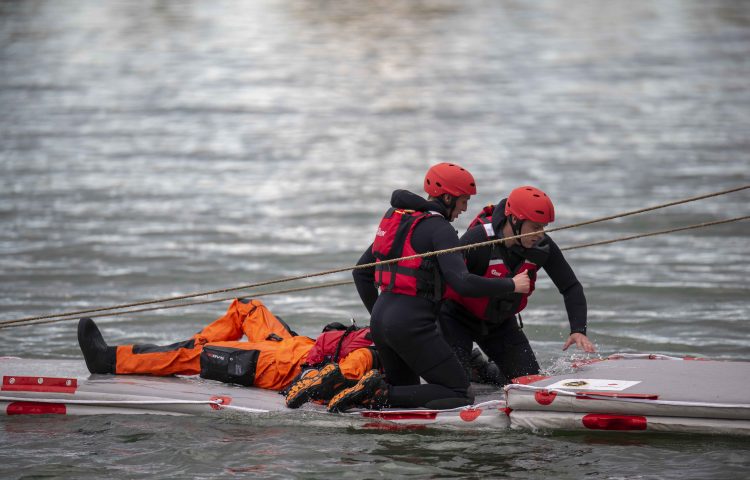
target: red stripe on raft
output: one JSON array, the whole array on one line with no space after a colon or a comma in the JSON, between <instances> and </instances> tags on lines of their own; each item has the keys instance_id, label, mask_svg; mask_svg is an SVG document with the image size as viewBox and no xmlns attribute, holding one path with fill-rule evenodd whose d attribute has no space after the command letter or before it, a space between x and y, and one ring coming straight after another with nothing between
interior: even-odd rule
<instances>
[{"instance_id":1,"label":"red stripe on raft","mask_svg":"<svg viewBox=\"0 0 750 480\"><path fill-rule=\"evenodd\" d=\"M571 368L576 369L578 369L584 366L604 361L606 359L596 358L592 358L594 359L589 359L571 362ZM609 358L610 360L614 358Z\"/></svg>"},{"instance_id":2,"label":"red stripe on raft","mask_svg":"<svg viewBox=\"0 0 750 480\"><path fill-rule=\"evenodd\" d=\"M514 384L521 384L526 385L535 382L544 380L550 377L542 375L528 375L526 376L516 377L510 381Z\"/></svg>"},{"instance_id":3,"label":"red stripe on raft","mask_svg":"<svg viewBox=\"0 0 750 480\"><path fill-rule=\"evenodd\" d=\"M39 377L11 376L3 376L3 382L0 390L5 391L27 391L40 392L63 393L74 393L77 389L77 380L73 378Z\"/></svg>"},{"instance_id":4,"label":"red stripe on raft","mask_svg":"<svg viewBox=\"0 0 750 480\"><path fill-rule=\"evenodd\" d=\"M658 394L646 394L630 393L608 392L596 392L593 391L589 392L576 392L576 399L586 399L597 400L597 397L622 398L631 399L658 400Z\"/></svg>"},{"instance_id":5,"label":"red stripe on raft","mask_svg":"<svg viewBox=\"0 0 750 480\"><path fill-rule=\"evenodd\" d=\"M361 412L361 416L368 418L376 418L393 421L398 420L432 420L436 418L437 412L431 411L399 412L390 412L374 411L372 412Z\"/></svg>"},{"instance_id":6,"label":"red stripe on raft","mask_svg":"<svg viewBox=\"0 0 750 480\"><path fill-rule=\"evenodd\" d=\"M405 425L382 423L367 423L362 426L363 428L372 429L392 431L415 430L419 430L426 429L426 425Z\"/></svg>"},{"instance_id":7,"label":"red stripe on raft","mask_svg":"<svg viewBox=\"0 0 750 480\"><path fill-rule=\"evenodd\" d=\"M618 415L600 414L587 414L582 419L582 423L587 429L600 430L627 431L637 430L641 431L647 429L647 421L646 417L640 416Z\"/></svg>"},{"instance_id":8,"label":"red stripe on raft","mask_svg":"<svg viewBox=\"0 0 750 480\"><path fill-rule=\"evenodd\" d=\"M8 405L6 409L6 415L26 415L49 414L66 414L66 408L65 404L57 403L22 402L21 402L13 402Z\"/></svg>"}]
</instances>

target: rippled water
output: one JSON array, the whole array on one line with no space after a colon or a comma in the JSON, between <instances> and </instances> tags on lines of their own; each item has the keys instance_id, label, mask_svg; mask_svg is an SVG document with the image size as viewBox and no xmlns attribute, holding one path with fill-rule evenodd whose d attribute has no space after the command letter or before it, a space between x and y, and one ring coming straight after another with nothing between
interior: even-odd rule
<instances>
[{"instance_id":1,"label":"rippled water","mask_svg":"<svg viewBox=\"0 0 750 480\"><path fill-rule=\"evenodd\" d=\"M4 320L219 289L354 264L368 242L394 188L420 189L422 172L436 161L458 161L477 175L480 192L469 211L496 200L521 183L544 188L556 203L559 226L747 184L750 167L750 3L733 1L569 2L414 1L101 2L68 0L0 2L0 315ZM729 438L549 435L514 432L368 432L326 421L286 423L275 417L255 419L93 418L10 418L0 421L0 471L3 477L44 476L205 477L225 475L325 478L484 476L582 478L724 478L746 474L748 441ZM748 226L746 222L568 252L567 256L587 290L590 335L603 355L629 350L750 360ZM750 196L747 191L552 235L562 247L745 215ZM226 308L222 303L99 319L109 342L172 342L187 337ZM368 321L352 286L265 297L264 302L304 334L314 335L325 322L353 317ZM560 351L567 324L562 302L550 281L543 280L523 321L544 369L558 371L573 354ZM0 354L37 358L78 358L74 321L0 330ZM314 281L348 280L346 272ZM468 213L455 224L462 231L470 220Z\"/></svg>"}]
</instances>

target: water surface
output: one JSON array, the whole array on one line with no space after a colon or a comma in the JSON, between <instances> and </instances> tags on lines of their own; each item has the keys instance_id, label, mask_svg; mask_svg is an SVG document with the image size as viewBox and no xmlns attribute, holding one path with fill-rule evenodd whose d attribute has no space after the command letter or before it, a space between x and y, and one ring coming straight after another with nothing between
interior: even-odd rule
<instances>
[{"instance_id":1,"label":"water surface","mask_svg":"<svg viewBox=\"0 0 750 480\"><path fill-rule=\"evenodd\" d=\"M730 1L572 2L416 1L99 2L95 1L11 1L0 5L0 313L3 320L201 292L353 265L370 240L394 187L419 191L424 170L437 161L457 161L476 174L480 193L469 205L472 213L523 183L543 188L555 202L559 226L747 184L750 161L750 4ZM728 478L747 472L747 441L721 437L548 435L519 432L370 432L328 421L287 423L279 419L9 418L0 422L2 476L134 477L237 476L331 478L483 476L522 478ZM566 255L587 291L590 335L603 355L625 350L750 361L747 222L572 251ZM747 215L748 191L552 235L564 246ZM187 337L224 311L227 302L99 319L110 343L170 343ZM352 286L264 297L264 301L301 333L314 336L328 321L369 320ZM562 300L548 279L543 279L523 320L544 370L559 371L575 353L559 351L568 330ZM74 321L0 330L0 354L36 358L79 358ZM316 282L350 279L344 273L310 280ZM472 218L467 212L455 224L462 232Z\"/></svg>"}]
</instances>

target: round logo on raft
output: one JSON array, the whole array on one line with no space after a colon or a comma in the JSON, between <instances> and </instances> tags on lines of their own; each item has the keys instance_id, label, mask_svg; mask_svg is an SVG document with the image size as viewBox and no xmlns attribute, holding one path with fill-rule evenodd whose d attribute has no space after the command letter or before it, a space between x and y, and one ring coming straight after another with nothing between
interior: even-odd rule
<instances>
[{"instance_id":1,"label":"round logo on raft","mask_svg":"<svg viewBox=\"0 0 750 480\"><path fill-rule=\"evenodd\" d=\"M582 387L588 385L588 382L582 380L578 380L576 381L572 381L563 383L562 386L565 387Z\"/></svg>"}]
</instances>

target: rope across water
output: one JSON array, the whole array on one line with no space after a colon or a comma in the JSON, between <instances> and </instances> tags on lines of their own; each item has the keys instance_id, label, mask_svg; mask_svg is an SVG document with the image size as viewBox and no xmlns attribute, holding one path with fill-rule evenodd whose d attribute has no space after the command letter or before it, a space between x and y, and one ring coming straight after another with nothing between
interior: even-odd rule
<instances>
[{"instance_id":1,"label":"rope across water","mask_svg":"<svg viewBox=\"0 0 750 480\"><path fill-rule=\"evenodd\" d=\"M702 223L653 232L582 244L561 248L562 252L583 248L610 244L625 241L654 236L729 223L750 219L750 216L743 216L729 219ZM222 302L232 300L237 297L232 296L215 299L182 303L171 305L162 305L155 307L89 315L90 318L117 316L138 313L199 305ZM287 289L270 291L252 292L245 296L254 298L264 296L297 292L353 284L353 281L338 281ZM79 318L70 316L63 318L58 318L36 321L13 320L0 323L0 329L6 328L54 323Z\"/></svg>"},{"instance_id":2,"label":"rope across water","mask_svg":"<svg viewBox=\"0 0 750 480\"><path fill-rule=\"evenodd\" d=\"M28 324L33 321L54 318L58 321L87 314L174 301L235 291L246 290L259 287L359 269L373 268L377 263L349 266L295 276L276 279L233 287L164 298L130 303L113 306L17 319L0 322L0 328L5 328L14 324ZM704 199L741 191L750 188L750 184L739 187L687 198L640 209L620 213L591 220L545 230L548 233L570 229L625 217ZM462 251L538 234L538 231L526 234L513 236L479 243L388 260L378 263L382 265L399 262L403 260L421 258ZM662 234L719 224L745 220L750 217L746 216L731 219L705 223L659 232L655 232L627 237L623 239L616 239L575 246L567 249L573 249ZM131 310L123 313L131 313L222 301L226 299L206 301L138 310ZM314 288L324 288L320 286L309 286L276 293L285 293ZM268 292L253 295L257 296L272 294ZM33 325L52 322L38 322ZM324 286L335 286L330 283ZM344 284L340 282L335 284Z\"/></svg>"}]
</instances>

